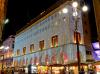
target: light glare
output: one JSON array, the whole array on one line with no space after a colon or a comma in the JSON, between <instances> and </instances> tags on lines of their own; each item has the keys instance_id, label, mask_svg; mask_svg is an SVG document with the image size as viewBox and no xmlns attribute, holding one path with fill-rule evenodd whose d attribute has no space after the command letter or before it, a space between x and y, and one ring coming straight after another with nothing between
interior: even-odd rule
<instances>
[{"instance_id":1,"label":"light glare","mask_svg":"<svg viewBox=\"0 0 100 74\"><path fill-rule=\"evenodd\" d=\"M98 55L98 58L100 58L100 55Z\"/></svg>"},{"instance_id":2,"label":"light glare","mask_svg":"<svg viewBox=\"0 0 100 74\"><path fill-rule=\"evenodd\" d=\"M64 13L68 13L68 9L66 8L65 8L61 11Z\"/></svg>"},{"instance_id":3,"label":"light glare","mask_svg":"<svg viewBox=\"0 0 100 74\"><path fill-rule=\"evenodd\" d=\"M92 43L94 49L100 49L100 47L99 42L94 42L96 43Z\"/></svg>"},{"instance_id":4,"label":"light glare","mask_svg":"<svg viewBox=\"0 0 100 74\"><path fill-rule=\"evenodd\" d=\"M6 25L9 21L9 19L6 19L4 22Z\"/></svg>"},{"instance_id":5,"label":"light glare","mask_svg":"<svg viewBox=\"0 0 100 74\"><path fill-rule=\"evenodd\" d=\"M79 14L77 12L73 12L73 16L77 16Z\"/></svg>"},{"instance_id":6,"label":"light glare","mask_svg":"<svg viewBox=\"0 0 100 74\"><path fill-rule=\"evenodd\" d=\"M84 12L88 11L88 8L85 4L82 8L83 13Z\"/></svg>"},{"instance_id":7,"label":"light glare","mask_svg":"<svg viewBox=\"0 0 100 74\"><path fill-rule=\"evenodd\" d=\"M3 49L4 47L5 46L1 46L0 49Z\"/></svg>"},{"instance_id":8,"label":"light glare","mask_svg":"<svg viewBox=\"0 0 100 74\"><path fill-rule=\"evenodd\" d=\"M5 47L6 50L10 49L9 48L9 46Z\"/></svg>"},{"instance_id":9,"label":"light glare","mask_svg":"<svg viewBox=\"0 0 100 74\"><path fill-rule=\"evenodd\" d=\"M72 3L72 5L74 8L78 7L78 1L77 3L76 1Z\"/></svg>"},{"instance_id":10,"label":"light glare","mask_svg":"<svg viewBox=\"0 0 100 74\"><path fill-rule=\"evenodd\" d=\"M94 52L97 53L95 54L100 55L100 51L99 50Z\"/></svg>"}]
</instances>

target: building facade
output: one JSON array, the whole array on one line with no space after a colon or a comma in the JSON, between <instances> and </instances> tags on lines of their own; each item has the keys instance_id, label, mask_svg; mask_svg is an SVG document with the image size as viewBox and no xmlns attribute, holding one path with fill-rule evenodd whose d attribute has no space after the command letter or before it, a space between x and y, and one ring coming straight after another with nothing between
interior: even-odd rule
<instances>
[{"instance_id":1,"label":"building facade","mask_svg":"<svg viewBox=\"0 0 100 74\"><path fill-rule=\"evenodd\" d=\"M67 2L65 2L55 9L49 13L45 16L41 18L35 22L31 24L32 25L28 27L19 33L15 36L14 56L13 66L17 68L28 67L29 65L33 65L33 66L37 67L38 73L42 74L41 73L41 72L44 73L51 71L51 68L53 73L57 73L60 74L60 70L62 70L66 65L66 71L68 70L67 65L68 65L72 66L69 68L74 70L73 71L77 74L77 48L75 42L76 42L75 37L75 23L74 18L72 14L73 14L73 9L71 5L67 4ZM77 24L78 24L78 38L80 43L79 47L80 53L81 63L86 63L86 50L84 45L82 20L81 16L81 12L79 10L79 16L78 14L79 20ZM64 8L68 8L68 13L64 13L63 9L66 9ZM36 70L35 67L34 69ZM63 74L62 72L61 74Z\"/></svg>"},{"instance_id":2,"label":"building facade","mask_svg":"<svg viewBox=\"0 0 100 74\"><path fill-rule=\"evenodd\" d=\"M91 43L91 33L89 21L88 18L89 20L88 13L83 13L83 18L82 16L83 20L82 18L83 26L83 32L84 38L84 42L86 49L86 61L90 63L94 62L94 59L92 55L92 48L93 50Z\"/></svg>"},{"instance_id":3,"label":"building facade","mask_svg":"<svg viewBox=\"0 0 100 74\"><path fill-rule=\"evenodd\" d=\"M93 56L96 62L95 64L97 69L96 69L98 74L100 73L100 12L99 14L100 10L100 0L93 0L93 4L94 10L95 19L97 31L97 40L99 41L94 43L97 44L93 46L99 45L98 46L98 48L95 48L94 46L93 55Z\"/></svg>"},{"instance_id":4,"label":"building facade","mask_svg":"<svg viewBox=\"0 0 100 74\"><path fill-rule=\"evenodd\" d=\"M8 0L0 0L0 15L1 13L0 18L0 42L2 39L2 33L4 24L5 16L6 18L6 13L7 7L6 9L7 3Z\"/></svg>"},{"instance_id":5,"label":"building facade","mask_svg":"<svg viewBox=\"0 0 100 74\"><path fill-rule=\"evenodd\" d=\"M95 15L96 24L98 37L99 43L100 41L100 12L99 14L100 10L100 0L93 0L94 11Z\"/></svg>"},{"instance_id":6,"label":"building facade","mask_svg":"<svg viewBox=\"0 0 100 74\"><path fill-rule=\"evenodd\" d=\"M1 57L0 58L2 58L2 59L0 59L0 70L1 68L5 68L5 69L9 67L9 68L12 67L12 64L13 64L13 49L14 49L14 36L12 35L7 38L5 41L3 41L3 47L5 47L1 51L0 55ZM3 58L2 57L3 57Z\"/></svg>"}]
</instances>

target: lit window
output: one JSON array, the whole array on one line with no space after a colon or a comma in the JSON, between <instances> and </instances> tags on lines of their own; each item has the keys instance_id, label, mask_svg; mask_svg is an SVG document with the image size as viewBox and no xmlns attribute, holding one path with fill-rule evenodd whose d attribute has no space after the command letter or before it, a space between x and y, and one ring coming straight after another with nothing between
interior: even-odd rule
<instances>
[{"instance_id":1,"label":"lit window","mask_svg":"<svg viewBox=\"0 0 100 74\"><path fill-rule=\"evenodd\" d=\"M34 44L31 44L30 47L30 52L33 52L34 48Z\"/></svg>"},{"instance_id":2,"label":"lit window","mask_svg":"<svg viewBox=\"0 0 100 74\"><path fill-rule=\"evenodd\" d=\"M79 32L74 32L74 42L75 44L77 39L78 39L79 44L81 41L81 36ZM79 38L77 38L77 37L78 37Z\"/></svg>"},{"instance_id":3,"label":"lit window","mask_svg":"<svg viewBox=\"0 0 100 74\"><path fill-rule=\"evenodd\" d=\"M43 40L39 42L39 46L42 51L44 48L44 40Z\"/></svg>"},{"instance_id":4,"label":"lit window","mask_svg":"<svg viewBox=\"0 0 100 74\"><path fill-rule=\"evenodd\" d=\"M54 47L58 46L58 35L56 35L52 37L52 47Z\"/></svg>"},{"instance_id":5,"label":"lit window","mask_svg":"<svg viewBox=\"0 0 100 74\"><path fill-rule=\"evenodd\" d=\"M20 54L20 50L18 49L16 54L17 54L18 57Z\"/></svg>"},{"instance_id":6,"label":"lit window","mask_svg":"<svg viewBox=\"0 0 100 74\"><path fill-rule=\"evenodd\" d=\"M23 55L27 54L26 53L26 47L24 47L23 50Z\"/></svg>"}]
</instances>

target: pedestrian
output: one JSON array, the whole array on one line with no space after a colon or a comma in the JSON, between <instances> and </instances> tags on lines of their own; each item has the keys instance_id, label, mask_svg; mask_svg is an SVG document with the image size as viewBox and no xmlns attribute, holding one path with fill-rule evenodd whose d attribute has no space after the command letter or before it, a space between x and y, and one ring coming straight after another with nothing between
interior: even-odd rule
<instances>
[{"instance_id":1,"label":"pedestrian","mask_svg":"<svg viewBox=\"0 0 100 74\"><path fill-rule=\"evenodd\" d=\"M82 67L80 72L78 73L81 74L85 74L84 68Z\"/></svg>"},{"instance_id":2,"label":"pedestrian","mask_svg":"<svg viewBox=\"0 0 100 74\"><path fill-rule=\"evenodd\" d=\"M12 68L12 74L14 74L14 70Z\"/></svg>"}]
</instances>

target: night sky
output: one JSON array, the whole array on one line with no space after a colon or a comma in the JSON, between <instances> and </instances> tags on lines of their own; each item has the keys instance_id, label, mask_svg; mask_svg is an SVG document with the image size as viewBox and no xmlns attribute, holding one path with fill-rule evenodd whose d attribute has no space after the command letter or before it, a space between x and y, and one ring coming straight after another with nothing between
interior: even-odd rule
<instances>
[{"instance_id":1,"label":"night sky","mask_svg":"<svg viewBox=\"0 0 100 74\"><path fill-rule=\"evenodd\" d=\"M3 40L7 38L8 36L13 34L14 35L16 34L16 30L17 31L27 24L29 21L30 23L30 20L34 18L42 12L54 4L58 1L60 0L8 0L7 10L6 17L7 18L10 20L9 23L5 24L3 32ZM96 20L93 18L95 18L94 16L92 0L85 0L89 7L89 18L91 30L92 40L90 41L96 40L97 38L96 28L95 24L96 24L94 20Z\"/></svg>"},{"instance_id":2,"label":"night sky","mask_svg":"<svg viewBox=\"0 0 100 74\"><path fill-rule=\"evenodd\" d=\"M90 27L91 33L91 42L96 42L97 40L97 36L98 38L97 32L96 23L94 10L93 6L93 2L92 1L94 0L86 0L86 2L88 5L89 9L88 14Z\"/></svg>"},{"instance_id":3,"label":"night sky","mask_svg":"<svg viewBox=\"0 0 100 74\"><path fill-rule=\"evenodd\" d=\"M5 24L3 32L3 40L7 38L8 36L12 34L15 35L16 34L16 30L17 31L27 24L30 20L34 18L42 12L54 4L58 1L60 0L8 0L7 10L6 17L7 18L9 19L9 23Z\"/></svg>"}]
</instances>

